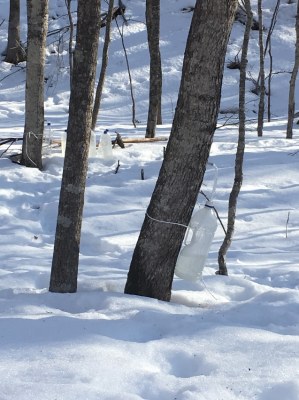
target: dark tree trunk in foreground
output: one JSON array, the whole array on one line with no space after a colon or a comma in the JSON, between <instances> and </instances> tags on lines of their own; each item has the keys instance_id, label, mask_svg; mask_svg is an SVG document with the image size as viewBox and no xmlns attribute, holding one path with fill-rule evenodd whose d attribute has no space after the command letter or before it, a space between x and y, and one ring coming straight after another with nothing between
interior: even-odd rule
<instances>
[{"instance_id":1,"label":"dark tree trunk in foreground","mask_svg":"<svg viewBox=\"0 0 299 400\"><path fill-rule=\"evenodd\" d=\"M157 122L161 123L162 116L161 115L161 105L162 83L162 79L161 60L159 44L160 34L160 0L146 0L146 18L148 42L150 55L150 80L149 103L146 137L155 137L155 133Z\"/></svg>"},{"instance_id":2,"label":"dark tree trunk in foreground","mask_svg":"<svg viewBox=\"0 0 299 400\"><path fill-rule=\"evenodd\" d=\"M113 11L114 0L109 0L108 12L105 25L106 29L105 34L105 39L102 54L102 63L99 80L97 86L95 98L93 111L92 118L92 129L94 130L96 126L98 114L100 109L101 99L104 86L105 77L108 64L108 51L110 42L111 30L111 23L112 19Z\"/></svg>"},{"instance_id":3,"label":"dark tree trunk in foreground","mask_svg":"<svg viewBox=\"0 0 299 400\"><path fill-rule=\"evenodd\" d=\"M299 0L297 3L296 27L296 40L295 57L295 61L290 81L289 97L288 110L288 114L287 133L286 138L291 139L293 136L293 126L295 110L295 87L299 64Z\"/></svg>"},{"instance_id":4,"label":"dark tree trunk in foreground","mask_svg":"<svg viewBox=\"0 0 299 400\"><path fill-rule=\"evenodd\" d=\"M5 62L14 64L18 64L18 63L26 60L26 54L24 49L22 46L20 39L20 0L10 0L9 24L8 29L8 42L6 52Z\"/></svg>"},{"instance_id":5,"label":"dark tree trunk in foreground","mask_svg":"<svg viewBox=\"0 0 299 400\"><path fill-rule=\"evenodd\" d=\"M258 124L257 131L260 138L263 134L264 112L265 104L264 106L265 98L265 79L264 60L264 56L263 33L263 25L262 4L262 0L258 0L258 9L259 31L259 42L260 64L260 88L259 97L258 120Z\"/></svg>"},{"instance_id":6,"label":"dark tree trunk in foreground","mask_svg":"<svg viewBox=\"0 0 299 400\"><path fill-rule=\"evenodd\" d=\"M239 94L239 133L238 144L235 163L235 175L233 187L229 197L228 216L227 231L225 237L218 254L219 274L222 275L227 275L226 256L228 250L231 244L234 232L235 221L238 197L243 181L243 163L245 147L245 99L246 79L247 57L251 26L253 17L250 2L250 0L245 0L245 5L247 16L247 20L244 35L240 67Z\"/></svg>"},{"instance_id":7,"label":"dark tree trunk in foreground","mask_svg":"<svg viewBox=\"0 0 299 400\"><path fill-rule=\"evenodd\" d=\"M42 169L42 146L44 127L44 75L45 53L46 38L48 25L48 0L27 0L28 39L27 54L26 77L25 106L25 124L23 140L21 164L30 167Z\"/></svg>"},{"instance_id":8,"label":"dark tree trunk in foreground","mask_svg":"<svg viewBox=\"0 0 299 400\"><path fill-rule=\"evenodd\" d=\"M147 296L163 300L169 301L171 296L171 288L175 266L185 232L185 226L164 223L159 221L188 225L196 201L204 174L216 125L220 101L223 71L226 50L237 4L236 0L223 1L219 0L197 0L191 24L185 52L181 82L176 110L171 133L164 160L160 172L134 252L125 289L125 293Z\"/></svg>"},{"instance_id":9,"label":"dark tree trunk in foreground","mask_svg":"<svg viewBox=\"0 0 299 400\"><path fill-rule=\"evenodd\" d=\"M67 138L65 158L59 204L58 217L56 231L50 285L50 291L64 293L77 291L77 280L82 217L87 169L88 165L88 156L91 127L94 82L97 58L100 18L100 2L96 0L78 0L78 16L76 44L74 54L73 76L69 109L69 118L67 130Z\"/></svg>"}]
</instances>

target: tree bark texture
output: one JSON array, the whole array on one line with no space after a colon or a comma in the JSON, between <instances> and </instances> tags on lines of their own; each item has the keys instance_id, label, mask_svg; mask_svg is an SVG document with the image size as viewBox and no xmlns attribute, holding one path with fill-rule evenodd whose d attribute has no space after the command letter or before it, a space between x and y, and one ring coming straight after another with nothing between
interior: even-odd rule
<instances>
[{"instance_id":1,"label":"tree bark texture","mask_svg":"<svg viewBox=\"0 0 299 400\"><path fill-rule=\"evenodd\" d=\"M162 117L162 89L161 91L161 95L158 107L157 123L157 125L161 125L163 124Z\"/></svg>"},{"instance_id":2,"label":"tree bark texture","mask_svg":"<svg viewBox=\"0 0 299 400\"><path fill-rule=\"evenodd\" d=\"M105 35L105 39L102 54L102 63L101 68L100 75L96 91L95 99L92 117L92 129L94 130L96 126L98 114L100 109L101 99L104 86L105 77L108 64L108 51L110 42L111 30L111 23L112 19L113 11L114 0L109 0L109 4L105 27L106 27Z\"/></svg>"},{"instance_id":3,"label":"tree bark texture","mask_svg":"<svg viewBox=\"0 0 299 400\"><path fill-rule=\"evenodd\" d=\"M13 64L18 64L18 63L26 60L26 54L25 50L22 46L20 39L20 0L10 0L9 26L8 27L8 41L6 53L5 62Z\"/></svg>"},{"instance_id":4,"label":"tree bark texture","mask_svg":"<svg viewBox=\"0 0 299 400\"><path fill-rule=\"evenodd\" d=\"M185 227L189 222L199 192L210 150L216 125L220 101L224 62L227 44L233 22L237 4L236 0L223 1L219 0L197 0L188 37L184 58L181 84L172 128L164 160L160 172L134 252L124 293L146 296L169 301L171 296L171 289L175 266L185 232ZM174 223L182 224L183 226L172 224Z\"/></svg>"},{"instance_id":5,"label":"tree bark texture","mask_svg":"<svg viewBox=\"0 0 299 400\"><path fill-rule=\"evenodd\" d=\"M88 155L91 129L92 109L99 36L100 18L100 0L78 0L78 14L76 44L74 54L73 76L69 109L69 117L67 131L67 141L59 204L54 250L50 283L50 291L63 293L76 291L78 270L80 240L85 187L88 162Z\"/></svg>"},{"instance_id":6,"label":"tree bark texture","mask_svg":"<svg viewBox=\"0 0 299 400\"><path fill-rule=\"evenodd\" d=\"M46 38L48 26L48 0L27 0L27 11L28 29L26 79L25 102L25 124L22 151L22 155L21 164L30 167L34 167L42 169L42 146L44 127L44 76L45 54Z\"/></svg>"},{"instance_id":7,"label":"tree bark texture","mask_svg":"<svg viewBox=\"0 0 299 400\"><path fill-rule=\"evenodd\" d=\"M294 66L293 68L290 81L289 95L288 110L288 114L287 133L286 138L290 140L293 136L293 126L295 110L295 88L299 65L299 1L297 2L296 27L296 36L295 59Z\"/></svg>"},{"instance_id":8,"label":"tree bark texture","mask_svg":"<svg viewBox=\"0 0 299 400\"><path fill-rule=\"evenodd\" d=\"M150 57L150 79L149 102L148 116L146 132L146 137L155 137L155 132L159 116L159 122L161 122L162 117L158 115L161 108L162 82L162 77L161 60L159 44L160 34L160 0L146 0L146 19L148 42Z\"/></svg>"},{"instance_id":9,"label":"tree bark texture","mask_svg":"<svg viewBox=\"0 0 299 400\"><path fill-rule=\"evenodd\" d=\"M240 69L239 92L239 132L238 143L235 162L235 174L233 187L229 198L227 231L223 242L219 250L218 256L219 272L220 275L228 275L226 263L226 256L232 242L235 226L235 222L237 206L237 202L243 181L243 163L245 148L245 122L246 118L245 111L245 102L246 80L247 58L248 48L253 17L250 2L250 0L245 0L245 7L247 16L247 20L245 28L242 50Z\"/></svg>"},{"instance_id":10,"label":"tree bark texture","mask_svg":"<svg viewBox=\"0 0 299 400\"><path fill-rule=\"evenodd\" d=\"M264 59L264 55L263 32L263 23L262 4L262 0L258 0L258 10L259 32L259 41L260 63L260 89L259 96L258 119L258 124L257 131L260 138L263 134L264 112L265 104L264 106L265 98L265 80Z\"/></svg>"}]
</instances>

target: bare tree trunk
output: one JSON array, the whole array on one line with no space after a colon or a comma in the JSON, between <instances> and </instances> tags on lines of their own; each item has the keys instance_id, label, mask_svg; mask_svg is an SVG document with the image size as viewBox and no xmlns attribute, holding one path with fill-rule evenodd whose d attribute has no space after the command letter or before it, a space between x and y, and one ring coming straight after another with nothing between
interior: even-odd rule
<instances>
[{"instance_id":1,"label":"bare tree trunk","mask_svg":"<svg viewBox=\"0 0 299 400\"><path fill-rule=\"evenodd\" d=\"M160 0L146 0L146 18L148 42L150 55L150 80L149 103L147 126L145 137L149 138L151 137L155 137L155 133L159 112L160 111L160 123L162 118L161 113L162 76L161 59L159 46L160 32Z\"/></svg>"},{"instance_id":2,"label":"bare tree trunk","mask_svg":"<svg viewBox=\"0 0 299 400\"><path fill-rule=\"evenodd\" d=\"M157 125L161 125L163 124L162 119L162 92L161 95L158 107L157 123Z\"/></svg>"},{"instance_id":3,"label":"bare tree trunk","mask_svg":"<svg viewBox=\"0 0 299 400\"><path fill-rule=\"evenodd\" d=\"M296 27L296 38L295 59L294 66L292 72L290 82L289 97L288 110L288 114L287 133L286 138L291 139L292 139L293 135L293 126L295 110L295 89L296 81L299 65L299 0L297 3Z\"/></svg>"},{"instance_id":4,"label":"bare tree trunk","mask_svg":"<svg viewBox=\"0 0 299 400\"><path fill-rule=\"evenodd\" d=\"M245 111L245 99L246 81L247 57L250 34L253 16L250 3L250 0L245 0L245 7L247 16L247 20L244 35L240 67L239 94L239 133L238 144L235 162L235 175L233 187L229 197L228 216L227 231L223 242L219 250L218 257L219 271L217 272L221 275L228 275L226 263L226 254L231 244L234 232L238 196L243 182L243 162L245 147L245 122L246 118Z\"/></svg>"},{"instance_id":5,"label":"bare tree trunk","mask_svg":"<svg viewBox=\"0 0 299 400\"><path fill-rule=\"evenodd\" d=\"M260 138L263 134L264 112L265 105L264 107L265 95L265 79L264 60L264 56L263 33L263 25L262 4L262 0L258 0L258 9L259 31L259 41L260 63L260 94L259 98L258 119L258 124L257 131Z\"/></svg>"},{"instance_id":6,"label":"bare tree trunk","mask_svg":"<svg viewBox=\"0 0 299 400\"><path fill-rule=\"evenodd\" d=\"M70 72L69 70L70 78L70 89L72 84L73 64L73 44L72 46L73 39L74 25L71 10L71 1L73 0L65 0L65 5L66 3L67 10L70 26L69 45L69 64Z\"/></svg>"},{"instance_id":7,"label":"bare tree trunk","mask_svg":"<svg viewBox=\"0 0 299 400\"><path fill-rule=\"evenodd\" d=\"M14 64L18 64L18 63L26 60L26 53L21 43L20 38L20 0L10 0L9 26L8 27L8 41L6 53L5 62Z\"/></svg>"},{"instance_id":8,"label":"bare tree trunk","mask_svg":"<svg viewBox=\"0 0 299 400\"><path fill-rule=\"evenodd\" d=\"M92 130L94 130L96 126L98 114L99 112L104 84L106 72L108 64L108 51L110 42L111 30L111 25L113 10L114 0L109 0L108 12L106 22L105 40L104 43L102 55L102 63L100 75L96 91L95 99L92 117Z\"/></svg>"},{"instance_id":9,"label":"bare tree trunk","mask_svg":"<svg viewBox=\"0 0 299 400\"><path fill-rule=\"evenodd\" d=\"M271 120L271 94L272 96L271 87L272 82L273 64L272 45L271 39L270 37L268 53L270 61L269 63L269 67L268 86L268 95L267 114L267 119L269 123Z\"/></svg>"},{"instance_id":10,"label":"bare tree trunk","mask_svg":"<svg viewBox=\"0 0 299 400\"><path fill-rule=\"evenodd\" d=\"M166 301L170 300L172 283L175 266L185 232L185 226L189 222L198 194L205 170L216 125L219 108L225 55L228 41L237 5L237 0L197 0L194 11L185 52L181 82L176 110L171 133L164 160L160 172L134 252L125 289L125 293L147 296Z\"/></svg>"},{"instance_id":11,"label":"bare tree trunk","mask_svg":"<svg viewBox=\"0 0 299 400\"><path fill-rule=\"evenodd\" d=\"M26 80L25 105L25 124L23 140L21 164L30 167L34 167L42 169L42 146L44 127L44 75L45 53L46 38L48 25L48 0L27 0L28 37L27 57Z\"/></svg>"},{"instance_id":12,"label":"bare tree trunk","mask_svg":"<svg viewBox=\"0 0 299 400\"><path fill-rule=\"evenodd\" d=\"M277 17L280 5L280 0L277 0L275 8L273 12L269 29L267 37L266 42L264 53L264 58L268 49L268 51L270 64L269 65L268 87L268 103L267 110L268 122L272 121L271 120L271 85L272 81L273 65L272 46L272 42L271 40L274 29L277 21Z\"/></svg>"},{"instance_id":13,"label":"bare tree trunk","mask_svg":"<svg viewBox=\"0 0 299 400\"><path fill-rule=\"evenodd\" d=\"M91 126L93 102L93 92L97 59L100 22L100 0L78 0L78 17L76 43L74 54L74 64L72 86L69 109L69 118L67 130L67 138L65 158L60 196L51 275L49 291L54 292L77 292L77 280L82 217L88 160L88 154L91 131Z\"/></svg>"}]
</instances>

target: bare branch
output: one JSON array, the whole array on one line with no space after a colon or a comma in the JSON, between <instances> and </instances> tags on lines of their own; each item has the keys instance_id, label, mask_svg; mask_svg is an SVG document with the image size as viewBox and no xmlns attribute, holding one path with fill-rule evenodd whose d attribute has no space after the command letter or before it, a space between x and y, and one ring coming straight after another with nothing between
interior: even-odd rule
<instances>
[{"instance_id":1,"label":"bare branch","mask_svg":"<svg viewBox=\"0 0 299 400\"><path fill-rule=\"evenodd\" d=\"M19 69L13 72L12 72L9 74L5 76L1 79L0 78L0 82L4 81L4 80L12 75L16 74L18 72L22 71L26 69L27 68L18 66Z\"/></svg>"},{"instance_id":2,"label":"bare branch","mask_svg":"<svg viewBox=\"0 0 299 400\"><path fill-rule=\"evenodd\" d=\"M132 102L132 122L134 127L136 128L135 106L135 101L133 92L133 88L131 75L128 58L126 49L124 41L123 33L123 29L124 25L122 25L122 29L121 31L117 20L116 18L115 21L120 35L124 52L125 56L128 73L129 77L130 85L130 90Z\"/></svg>"}]
</instances>

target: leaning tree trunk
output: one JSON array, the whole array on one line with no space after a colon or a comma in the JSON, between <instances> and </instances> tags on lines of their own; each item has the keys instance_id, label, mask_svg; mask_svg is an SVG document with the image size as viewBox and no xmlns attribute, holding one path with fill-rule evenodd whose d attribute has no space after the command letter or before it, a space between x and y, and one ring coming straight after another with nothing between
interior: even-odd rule
<instances>
[{"instance_id":1,"label":"leaning tree trunk","mask_svg":"<svg viewBox=\"0 0 299 400\"><path fill-rule=\"evenodd\" d=\"M48 25L48 0L27 0L28 39L27 50L26 82L25 101L25 124L23 140L21 164L30 167L34 167L42 169L42 146L44 127L44 74L46 38Z\"/></svg>"},{"instance_id":2,"label":"leaning tree trunk","mask_svg":"<svg viewBox=\"0 0 299 400\"><path fill-rule=\"evenodd\" d=\"M109 0L108 12L107 15L106 24L105 39L102 54L102 62L99 80L97 86L94 104L92 118L92 130L94 130L96 126L98 114L99 112L104 84L108 62L108 51L110 42L111 30L111 24L113 13L114 0Z\"/></svg>"},{"instance_id":3,"label":"leaning tree trunk","mask_svg":"<svg viewBox=\"0 0 299 400\"><path fill-rule=\"evenodd\" d=\"M10 0L9 24L8 29L8 42L6 52L5 62L13 64L18 64L18 63L26 60L26 53L21 43L20 38L20 0Z\"/></svg>"},{"instance_id":4,"label":"leaning tree trunk","mask_svg":"<svg viewBox=\"0 0 299 400\"><path fill-rule=\"evenodd\" d=\"M260 64L260 84L259 97L258 120L258 124L257 129L258 135L260 138L263 134L264 112L265 104L264 106L265 98L265 80L264 59L264 55L263 32L263 25L262 4L262 0L258 0L258 10L259 32L259 42Z\"/></svg>"},{"instance_id":5,"label":"leaning tree trunk","mask_svg":"<svg viewBox=\"0 0 299 400\"><path fill-rule=\"evenodd\" d=\"M100 0L79 0L77 15L77 34L74 54L73 75L69 109L69 118L67 130L67 141L60 196L51 275L49 290L53 292L75 292L77 288L77 282L80 240L85 187L88 163L88 154L91 129L92 109L99 36L100 20Z\"/></svg>"},{"instance_id":6,"label":"leaning tree trunk","mask_svg":"<svg viewBox=\"0 0 299 400\"><path fill-rule=\"evenodd\" d=\"M159 116L159 123L162 118L161 113L161 104L162 84L162 80L161 59L159 46L160 32L160 0L146 0L146 20L148 41L150 56L150 79L149 102L148 116L146 132L146 138L155 137L155 132Z\"/></svg>"},{"instance_id":7,"label":"leaning tree trunk","mask_svg":"<svg viewBox=\"0 0 299 400\"><path fill-rule=\"evenodd\" d=\"M228 275L226 263L226 254L231 244L234 232L238 196L243 182L243 162L245 147L245 121L246 117L245 112L245 101L246 79L247 57L251 26L253 17L250 2L250 0L245 0L245 7L247 16L247 20L244 35L240 67L239 94L239 134L235 165L235 175L233 187L229 198L227 232L218 254L219 274L222 275Z\"/></svg>"},{"instance_id":8,"label":"leaning tree trunk","mask_svg":"<svg viewBox=\"0 0 299 400\"><path fill-rule=\"evenodd\" d=\"M299 0L297 3L296 27L296 40L295 57L295 61L291 76L290 83L289 93L288 114L287 133L286 138L291 139L293 136L293 126L295 110L295 87L298 70L299 64Z\"/></svg>"},{"instance_id":9,"label":"leaning tree trunk","mask_svg":"<svg viewBox=\"0 0 299 400\"><path fill-rule=\"evenodd\" d=\"M125 293L141 295L169 301L171 296L171 289L175 266L185 232L185 227L180 225L188 225L199 191L204 174L216 125L220 101L223 71L227 44L233 22L237 4L237 0L197 0L195 7L185 52L181 82L176 110L172 128L164 160L160 172L134 252L125 289Z\"/></svg>"}]
</instances>

